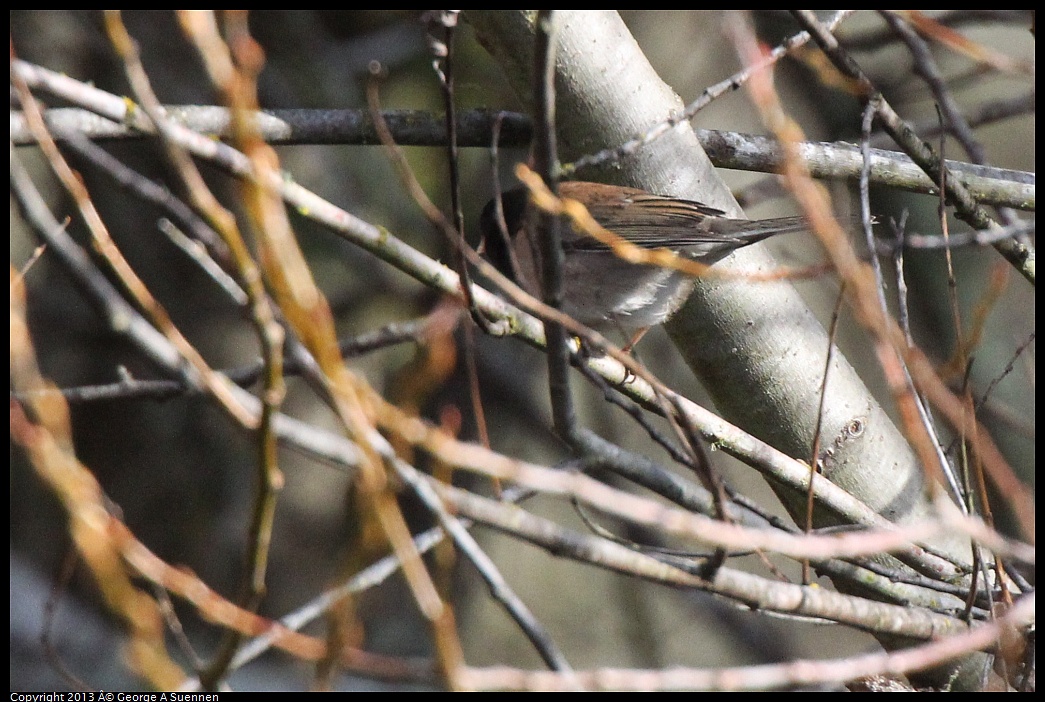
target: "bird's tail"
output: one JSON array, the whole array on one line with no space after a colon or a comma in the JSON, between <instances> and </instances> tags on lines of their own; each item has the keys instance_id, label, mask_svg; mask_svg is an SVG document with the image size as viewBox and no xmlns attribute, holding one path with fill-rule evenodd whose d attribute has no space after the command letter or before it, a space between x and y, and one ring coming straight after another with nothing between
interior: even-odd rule
<instances>
[{"instance_id":1,"label":"bird's tail","mask_svg":"<svg viewBox=\"0 0 1045 702\"><path fill-rule=\"evenodd\" d=\"M801 216L793 216L758 220L729 219L723 218L718 219L712 228L712 233L730 239L742 241L744 245L752 244L777 234L790 232L807 231L809 227L808 219Z\"/></svg>"},{"instance_id":2,"label":"bird's tail","mask_svg":"<svg viewBox=\"0 0 1045 702\"><path fill-rule=\"evenodd\" d=\"M777 234L804 231L810 231L810 224L808 218L801 216L791 216L758 220L729 219L723 218L718 219L712 229L712 233L741 242L738 247L756 243ZM839 217L839 221L846 230L858 226L862 220L857 216Z\"/></svg>"}]
</instances>

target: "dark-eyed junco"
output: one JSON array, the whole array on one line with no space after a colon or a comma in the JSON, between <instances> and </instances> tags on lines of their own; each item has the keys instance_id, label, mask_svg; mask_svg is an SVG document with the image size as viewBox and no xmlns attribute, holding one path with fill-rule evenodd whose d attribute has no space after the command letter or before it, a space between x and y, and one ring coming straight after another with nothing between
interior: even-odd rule
<instances>
[{"instance_id":1,"label":"dark-eyed junco","mask_svg":"<svg viewBox=\"0 0 1045 702\"><path fill-rule=\"evenodd\" d=\"M560 182L559 196L581 201L598 224L644 249L667 248L680 255L711 265L736 250L780 233L806 230L809 224L801 217L749 220L725 217L724 212L697 202L653 194L639 189L588 182ZM663 322L681 306L692 290L693 279L677 270L627 262L617 256L607 245L575 229L565 218L561 231L565 259L563 267L563 311L593 329L635 332ZM533 240L539 230L533 225L536 212L524 187L502 193L503 212L507 231L502 234L495 208L497 200L491 200L482 213L481 228L491 262L533 296L541 297L540 242Z\"/></svg>"}]
</instances>

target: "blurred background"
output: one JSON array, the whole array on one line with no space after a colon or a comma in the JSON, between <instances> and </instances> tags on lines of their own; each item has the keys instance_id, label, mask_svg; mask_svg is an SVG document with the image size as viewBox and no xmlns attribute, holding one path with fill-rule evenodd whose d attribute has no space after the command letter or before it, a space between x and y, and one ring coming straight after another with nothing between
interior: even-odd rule
<instances>
[{"instance_id":1,"label":"blurred background","mask_svg":"<svg viewBox=\"0 0 1045 702\"><path fill-rule=\"evenodd\" d=\"M134 533L168 563L187 566L222 595L235 596L241 575L256 474L252 441L202 398L77 403L72 407L77 455L92 469ZM705 596L614 576L479 529L476 533L518 593L543 620L577 668L735 665L874 650L873 638L841 627L781 624ZM122 636L82 567L74 570L69 590L52 600L52 588L71 550L63 511L13 443L11 447L11 690L69 689L55 658L93 688L140 688L122 663ZM258 11L250 15L251 30L267 55L259 102L266 108L366 108L365 85L373 61L387 74L379 88L383 107L444 111L423 23L410 11ZM957 292L965 320L984 310L983 335L969 379L980 392L998 380L982 417L1008 460L1033 487L1034 351L1013 357L1034 332L1034 291L990 249L968 248L955 252ZM75 161L115 240L177 324L215 369L232 369L254 362L260 351L250 321L156 227L162 213L130 198L91 168ZM280 617L347 576L355 526L348 475L286 450L280 455L287 484L279 499L264 616ZM380 146L323 145L277 147L282 167L300 184L436 259L450 261L446 242L412 202ZM27 274L30 322L43 373L63 388L113 383L121 366L137 378L153 378L149 364L112 335L57 263L44 255ZM437 293L291 212L297 236L345 338L425 315L442 302ZM477 336L477 354L481 391L493 449L550 465L566 458L565 448L551 437L544 356L517 341ZM438 422L459 412L463 439L478 438L461 360L464 334L389 347L347 361L387 398L416 401L422 414ZM716 12L627 11L622 16L662 78L688 103L741 68ZM12 48L16 56L124 96L131 90L94 11L11 11ZM172 13L140 10L123 14L161 101L167 104L216 104L217 97ZM787 108L812 141L858 141L858 101L821 81L813 49L778 63L775 81ZM456 615L469 664L541 667L541 661L465 564L455 570ZM937 110L923 82L911 73L911 59L874 13L860 13L842 27L863 66L903 116L916 124L934 123ZM364 594L357 605L368 650L421 658L431 653L428 635L402 580L397 576ZM916 339L937 363L946 363L955 345L943 253L930 249L908 253L907 281ZM520 109L520 102L464 21L456 35L457 108ZM965 111L1034 94L1034 75L983 73L968 58L937 47L937 57ZM1034 62L1033 15L1017 11L972 15L955 24L963 34L1016 61ZM984 124L976 130L993 166L1034 172L1034 110ZM234 689L303 689L312 684L313 667L272 652L231 677ZM649 452L646 433L580 380L575 390L589 426L625 446ZM639 358L665 382L702 405L710 403L661 330L653 330L638 348ZM909 230L933 235L939 229L936 198L876 189L871 210L884 223L908 210ZM469 230L493 192L489 149L461 149L463 206ZM698 114L694 127L763 134L765 130L742 91L725 96ZM726 172L752 219L794 213L788 198L765 199L774 189L772 175ZM449 210L446 152L439 148L405 147L407 158L432 201ZM838 344L887 407L891 406L868 338L845 316ZM149 177L169 182L170 173L155 143L137 140L105 143L105 149ZM332 430L336 423L302 382L290 378L286 413ZM72 211L34 148L17 149L60 220ZM811 264L823 259L811 237L791 236L770 242L783 265ZM714 461L738 489L771 504L776 501L754 473L719 453ZM39 243L11 203L10 257L18 269ZM799 285L826 324L839 291L836 280L829 276ZM770 47L797 30L784 12L755 14L761 36ZM190 638L204 657L214 648L220 634L176 603ZM580 530L585 528L568 504L549 501L528 506ZM236 183L204 164L210 184L228 206L237 201ZM510 185L512 164L528 155L524 147L500 150L500 182ZM428 387L412 387L419 363L432 366L434 356L444 359ZM848 185L832 184L837 209L857 211ZM379 690L387 684L344 675L335 687ZM403 500L416 530L431 524L423 509ZM68 227L80 242L87 236L75 216ZM948 145L948 158L968 160L957 146Z\"/></svg>"}]
</instances>

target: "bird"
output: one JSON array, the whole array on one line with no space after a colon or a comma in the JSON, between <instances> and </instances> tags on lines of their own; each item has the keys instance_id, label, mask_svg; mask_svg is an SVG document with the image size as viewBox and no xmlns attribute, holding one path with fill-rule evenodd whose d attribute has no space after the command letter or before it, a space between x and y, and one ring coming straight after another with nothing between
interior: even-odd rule
<instances>
[{"instance_id":1,"label":"bird","mask_svg":"<svg viewBox=\"0 0 1045 702\"><path fill-rule=\"evenodd\" d=\"M567 181L559 183L559 197L580 201L599 225L643 249L668 249L682 256L710 266L737 250L781 233L808 230L808 220L799 216L754 220L727 217L725 212L696 201L655 194L637 188L582 181ZM628 262L616 255L608 245L575 228L566 216L560 229L564 255L562 271L562 311L595 331L615 330L640 336L650 327L663 323L680 308L694 287L693 278L680 271L653 265ZM506 230L501 227L496 195L483 209L479 222L487 257L493 265L532 295L541 298L542 278L540 235L536 226L536 206L531 204L528 191L523 186L500 193Z\"/></svg>"}]
</instances>

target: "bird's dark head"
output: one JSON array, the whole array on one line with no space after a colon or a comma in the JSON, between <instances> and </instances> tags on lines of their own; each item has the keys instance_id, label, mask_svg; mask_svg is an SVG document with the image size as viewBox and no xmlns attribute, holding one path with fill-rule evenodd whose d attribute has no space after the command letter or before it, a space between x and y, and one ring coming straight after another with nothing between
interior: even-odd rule
<instances>
[{"instance_id":1,"label":"bird's dark head","mask_svg":"<svg viewBox=\"0 0 1045 702\"><path fill-rule=\"evenodd\" d=\"M500 194L503 216L503 227L497 208L498 200L496 196L487 203L482 212L480 219L480 230L486 256L494 266L517 282L520 278L517 274L511 253L512 240L524 225L524 217L528 202L528 192L523 188L517 188Z\"/></svg>"}]
</instances>

